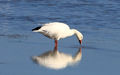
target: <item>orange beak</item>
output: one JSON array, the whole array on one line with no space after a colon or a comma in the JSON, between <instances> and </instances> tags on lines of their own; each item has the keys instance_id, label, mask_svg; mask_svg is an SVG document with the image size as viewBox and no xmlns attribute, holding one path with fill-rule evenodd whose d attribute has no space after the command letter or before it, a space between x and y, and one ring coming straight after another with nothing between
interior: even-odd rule
<instances>
[{"instance_id":1,"label":"orange beak","mask_svg":"<svg viewBox=\"0 0 120 75\"><path fill-rule=\"evenodd\" d=\"M82 40L79 40L80 44L82 44Z\"/></svg>"}]
</instances>

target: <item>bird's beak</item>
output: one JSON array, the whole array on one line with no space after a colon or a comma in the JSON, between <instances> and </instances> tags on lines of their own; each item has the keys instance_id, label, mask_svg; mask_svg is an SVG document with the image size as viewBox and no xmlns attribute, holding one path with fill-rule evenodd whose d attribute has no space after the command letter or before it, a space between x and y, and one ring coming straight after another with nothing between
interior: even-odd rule
<instances>
[{"instance_id":1,"label":"bird's beak","mask_svg":"<svg viewBox=\"0 0 120 75\"><path fill-rule=\"evenodd\" d=\"M82 40L79 40L80 44L82 44Z\"/></svg>"}]
</instances>

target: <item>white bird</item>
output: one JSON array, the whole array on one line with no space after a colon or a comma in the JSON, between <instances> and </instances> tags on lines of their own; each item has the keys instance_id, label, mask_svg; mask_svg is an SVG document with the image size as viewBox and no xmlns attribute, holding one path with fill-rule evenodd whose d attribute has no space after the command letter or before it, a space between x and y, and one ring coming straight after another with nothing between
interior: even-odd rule
<instances>
[{"instance_id":1,"label":"white bird","mask_svg":"<svg viewBox=\"0 0 120 75\"><path fill-rule=\"evenodd\" d=\"M41 26L37 27L31 30L34 32L39 32L47 37L55 40L55 47L57 51L58 40L64 38L71 36L75 34L78 39L81 45L82 43L83 36L82 33L75 29L70 29L70 27L66 24L59 22L51 22L53 23L48 23L44 24Z\"/></svg>"},{"instance_id":2,"label":"white bird","mask_svg":"<svg viewBox=\"0 0 120 75\"><path fill-rule=\"evenodd\" d=\"M39 55L41 56L32 56L32 60L36 63L41 65L42 66L49 68L58 70L59 69L65 68L65 67L73 65L77 63L81 60L82 56L82 54L81 47L76 54L74 55L76 56L69 55L71 54L66 54L62 52L60 52L57 50L49 51L42 54Z\"/></svg>"}]
</instances>

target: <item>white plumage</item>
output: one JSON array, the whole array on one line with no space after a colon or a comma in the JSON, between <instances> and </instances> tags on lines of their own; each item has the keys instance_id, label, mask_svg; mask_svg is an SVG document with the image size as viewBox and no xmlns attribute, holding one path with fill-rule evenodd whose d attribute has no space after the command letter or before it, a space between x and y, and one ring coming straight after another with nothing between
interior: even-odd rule
<instances>
[{"instance_id":1,"label":"white plumage","mask_svg":"<svg viewBox=\"0 0 120 75\"><path fill-rule=\"evenodd\" d=\"M42 25L42 26L34 28L34 29L31 30L34 32L39 32L47 37L55 40L55 46L57 49L57 40L71 36L75 34L77 37L80 43L82 43L83 36L82 33L81 33L75 29L70 29L68 25L60 22L54 22L50 23L47 23Z\"/></svg>"}]
</instances>

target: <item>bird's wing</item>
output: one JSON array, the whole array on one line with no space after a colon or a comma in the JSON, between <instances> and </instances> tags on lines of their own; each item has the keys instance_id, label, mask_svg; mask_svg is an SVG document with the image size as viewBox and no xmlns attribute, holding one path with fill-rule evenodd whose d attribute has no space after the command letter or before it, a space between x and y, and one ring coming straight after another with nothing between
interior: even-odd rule
<instances>
[{"instance_id":1,"label":"bird's wing","mask_svg":"<svg viewBox=\"0 0 120 75\"><path fill-rule=\"evenodd\" d=\"M69 26L67 24L59 22L51 22L53 23L49 23L43 24L43 28L45 26L51 26L52 27L53 26L57 28L57 27L62 28L69 29Z\"/></svg>"},{"instance_id":2,"label":"bird's wing","mask_svg":"<svg viewBox=\"0 0 120 75\"><path fill-rule=\"evenodd\" d=\"M40 32L46 36L54 39L57 39L61 37L61 35L65 34L66 31L70 29L69 26L63 23L55 22L51 23L44 24L40 29Z\"/></svg>"}]
</instances>

